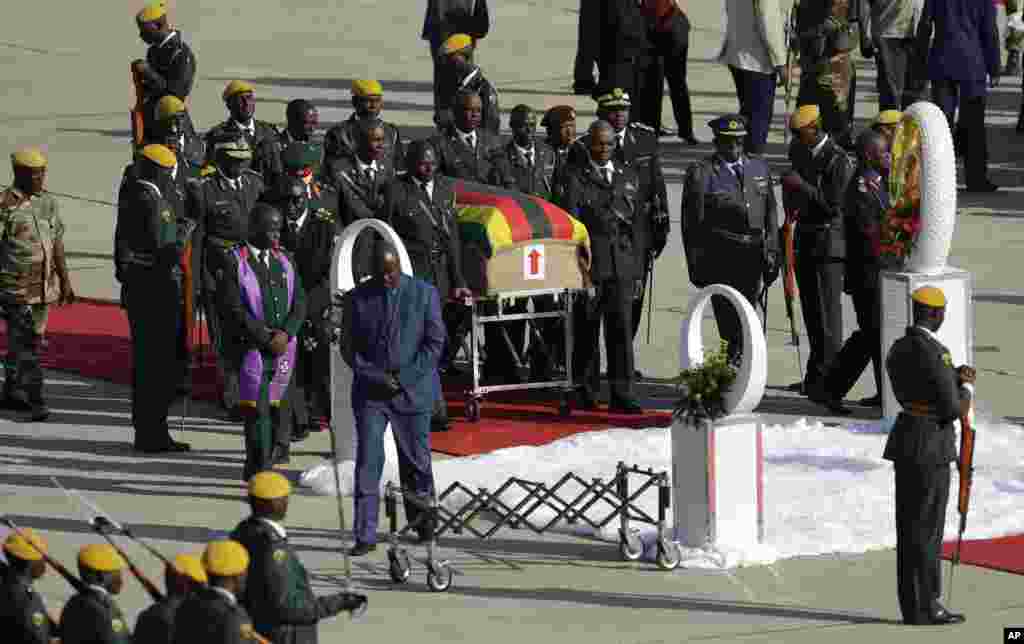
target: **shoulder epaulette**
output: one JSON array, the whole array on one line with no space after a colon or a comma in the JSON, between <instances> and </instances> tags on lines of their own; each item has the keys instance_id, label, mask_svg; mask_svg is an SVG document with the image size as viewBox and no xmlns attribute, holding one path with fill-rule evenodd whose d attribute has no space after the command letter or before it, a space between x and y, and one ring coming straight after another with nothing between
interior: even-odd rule
<instances>
[{"instance_id":1,"label":"shoulder epaulette","mask_svg":"<svg viewBox=\"0 0 1024 644\"><path fill-rule=\"evenodd\" d=\"M199 175L199 180L203 180L213 175L216 171L216 167L212 165L206 165L200 170Z\"/></svg>"},{"instance_id":2,"label":"shoulder epaulette","mask_svg":"<svg viewBox=\"0 0 1024 644\"><path fill-rule=\"evenodd\" d=\"M335 215L330 210L323 208L318 208L313 213L316 218L323 221L330 223L335 223Z\"/></svg>"}]
</instances>

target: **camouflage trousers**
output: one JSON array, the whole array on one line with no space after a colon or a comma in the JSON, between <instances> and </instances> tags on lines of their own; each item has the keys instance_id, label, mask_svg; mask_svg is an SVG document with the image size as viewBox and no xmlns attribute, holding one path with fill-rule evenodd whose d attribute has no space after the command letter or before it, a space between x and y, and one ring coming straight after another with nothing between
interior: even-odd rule
<instances>
[{"instance_id":1,"label":"camouflage trousers","mask_svg":"<svg viewBox=\"0 0 1024 644\"><path fill-rule=\"evenodd\" d=\"M38 394L43 382L43 377L39 357L42 339L47 327L49 304L40 304L1 303L0 312L7 326L8 336L8 350L4 360L5 383L4 388L9 395L12 391L22 392L27 395Z\"/></svg>"},{"instance_id":2,"label":"camouflage trousers","mask_svg":"<svg viewBox=\"0 0 1024 644\"><path fill-rule=\"evenodd\" d=\"M831 135L840 135L848 129L853 119L853 108L856 77L853 61L849 52L842 52L829 57L814 59L802 58L800 62L800 83L798 105L815 104L820 108L823 129Z\"/></svg>"}]
</instances>

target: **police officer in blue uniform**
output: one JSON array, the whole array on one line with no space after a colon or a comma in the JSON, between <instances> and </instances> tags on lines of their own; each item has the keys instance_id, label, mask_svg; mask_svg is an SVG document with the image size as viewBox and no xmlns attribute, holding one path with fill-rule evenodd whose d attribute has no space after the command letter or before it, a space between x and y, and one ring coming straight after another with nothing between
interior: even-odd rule
<instances>
[{"instance_id":1,"label":"police officer in blue uniform","mask_svg":"<svg viewBox=\"0 0 1024 644\"><path fill-rule=\"evenodd\" d=\"M773 180L767 164L762 158L746 156L744 146L747 130L745 120L739 114L728 114L708 123L714 134L715 152L709 157L690 166L685 177L681 208L682 218L682 236L691 282L699 288L714 283L726 284L741 292L756 310L761 293L779 275L777 205L772 188ZM742 352L742 326L736 310L724 297L713 296L712 304L720 335L728 344L728 357L737 363Z\"/></svg>"}]
</instances>

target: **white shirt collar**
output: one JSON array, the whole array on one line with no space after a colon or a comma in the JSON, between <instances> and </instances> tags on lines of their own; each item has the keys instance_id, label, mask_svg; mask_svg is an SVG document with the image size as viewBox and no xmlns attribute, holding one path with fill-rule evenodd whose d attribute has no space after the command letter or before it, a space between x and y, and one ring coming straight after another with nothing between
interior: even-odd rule
<instances>
[{"instance_id":1,"label":"white shirt collar","mask_svg":"<svg viewBox=\"0 0 1024 644\"><path fill-rule=\"evenodd\" d=\"M255 258L260 258L262 253L269 251L269 249L266 251L257 248L251 244L247 243L250 253L252 253ZM265 262L269 262L269 253L266 257Z\"/></svg>"},{"instance_id":2,"label":"white shirt collar","mask_svg":"<svg viewBox=\"0 0 1024 644\"><path fill-rule=\"evenodd\" d=\"M820 152L829 138L829 137L826 133L820 142L813 147L811 151L812 155L812 158L815 158Z\"/></svg>"},{"instance_id":3,"label":"white shirt collar","mask_svg":"<svg viewBox=\"0 0 1024 644\"><path fill-rule=\"evenodd\" d=\"M923 326L915 325L915 329L916 328L924 333L939 344L942 344L937 335L931 330Z\"/></svg>"},{"instance_id":4,"label":"white shirt collar","mask_svg":"<svg viewBox=\"0 0 1024 644\"><path fill-rule=\"evenodd\" d=\"M246 131L252 135L256 134L255 133L255 119L251 118L248 124L244 124L236 120L234 122L237 127L242 130Z\"/></svg>"},{"instance_id":5,"label":"white shirt collar","mask_svg":"<svg viewBox=\"0 0 1024 644\"><path fill-rule=\"evenodd\" d=\"M624 138L628 130L624 129L614 134L614 135L619 145L622 146L624 145Z\"/></svg>"},{"instance_id":6,"label":"white shirt collar","mask_svg":"<svg viewBox=\"0 0 1024 644\"><path fill-rule=\"evenodd\" d=\"M590 162L592 167L600 173L604 177L606 171L610 171L614 172L615 167L612 161L610 159L605 165L600 165L596 163L591 159Z\"/></svg>"},{"instance_id":7,"label":"white shirt collar","mask_svg":"<svg viewBox=\"0 0 1024 644\"><path fill-rule=\"evenodd\" d=\"M434 181L424 182L413 176L413 181L420 187L426 190L432 200L433 193Z\"/></svg>"},{"instance_id":8,"label":"white shirt collar","mask_svg":"<svg viewBox=\"0 0 1024 644\"><path fill-rule=\"evenodd\" d=\"M535 145L528 148L523 148L513 142L513 144L518 151L526 158L528 159L532 158L535 154Z\"/></svg>"},{"instance_id":9,"label":"white shirt collar","mask_svg":"<svg viewBox=\"0 0 1024 644\"><path fill-rule=\"evenodd\" d=\"M461 140L465 141L469 138L474 146L477 140L477 136L476 132L464 132L456 127L455 130Z\"/></svg>"},{"instance_id":10,"label":"white shirt collar","mask_svg":"<svg viewBox=\"0 0 1024 644\"><path fill-rule=\"evenodd\" d=\"M232 592L225 589L221 587L215 586L210 586L210 589L215 592L226 598L231 605L237 605L237 598Z\"/></svg>"},{"instance_id":11,"label":"white shirt collar","mask_svg":"<svg viewBox=\"0 0 1024 644\"><path fill-rule=\"evenodd\" d=\"M156 47L162 47L172 40L179 32L172 30Z\"/></svg>"},{"instance_id":12,"label":"white shirt collar","mask_svg":"<svg viewBox=\"0 0 1024 644\"><path fill-rule=\"evenodd\" d=\"M93 584L89 584L88 588L105 597L110 597L110 594L108 590L102 586Z\"/></svg>"},{"instance_id":13,"label":"white shirt collar","mask_svg":"<svg viewBox=\"0 0 1024 644\"><path fill-rule=\"evenodd\" d=\"M368 169L372 169L375 172L379 171L379 167L375 159L369 164L364 164L357 156L356 161L359 170L364 174Z\"/></svg>"},{"instance_id":14,"label":"white shirt collar","mask_svg":"<svg viewBox=\"0 0 1024 644\"><path fill-rule=\"evenodd\" d=\"M275 531L279 537L283 539L287 538L287 534L285 528L277 522L268 518L264 517L260 517L259 520L265 523L271 527Z\"/></svg>"}]
</instances>

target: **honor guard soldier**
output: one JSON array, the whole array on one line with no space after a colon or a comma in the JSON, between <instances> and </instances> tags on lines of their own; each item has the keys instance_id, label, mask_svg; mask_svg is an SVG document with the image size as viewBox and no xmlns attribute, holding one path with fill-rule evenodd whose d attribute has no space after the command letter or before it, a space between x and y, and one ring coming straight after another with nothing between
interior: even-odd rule
<instances>
[{"instance_id":1,"label":"honor guard soldier","mask_svg":"<svg viewBox=\"0 0 1024 644\"><path fill-rule=\"evenodd\" d=\"M358 155L359 133L359 123L381 121L384 131L384 151L379 163L393 173L403 166L403 145L398 127L391 123L384 121L381 115L384 107L383 87L380 82L373 80L352 80L351 97L354 113L345 121L328 130L325 140L325 163L328 167L325 175L330 179L336 175L332 167L341 158L353 158Z\"/></svg>"},{"instance_id":2,"label":"honor guard soldier","mask_svg":"<svg viewBox=\"0 0 1024 644\"><path fill-rule=\"evenodd\" d=\"M431 140L438 154L438 172L448 177L486 184L491 180L493 169L498 157L502 152L500 137L481 128L481 97L471 90L460 90L454 100L454 120Z\"/></svg>"},{"instance_id":3,"label":"honor guard soldier","mask_svg":"<svg viewBox=\"0 0 1024 644\"><path fill-rule=\"evenodd\" d=\"M817 402L825 402L824 377L840 349L843 340L842 309L841 305L846 247L843 212L845 194L855 165L832 137L822 130L819 108L814 105L803 105L792 115L789 125L795 136L789 153L793 168L782 176L784 207L797 218L795 245L796 260L795 272L800 294L800 306L808 336L810 349L802 392Z\"/></svg>"},{"instance_id":4,"label":"honor guard soldier","mask_svg":"<svg viewBox=\"0 0 1024 644\"><path fill-rule=\"evenodd\" d=\"M263 179L248 168L253 154L239 133L226 132L223 138L213 143L214 165L202 179L188 186L185 215L197 223L201 268L196 274L201 281L202 299L211 342L218 358L218 368L224 388L223 406L230 411L237 407L237 375L231 372L223 358L225 349L222 317L219 305L218 286L232 250L247 240L249 214L264 189Z\"/></svg>"},{"instance_id":5,"label":"honor guard soldier","mask_svg":"<svg viewBox=\"0 0 1024 644\"><path fill-rule=\"evenodd\" d=\"M744 142L748 131L741 115L729 114L708 123L714 134L715 153L708 158L692 165L686 172L681 208L682 238L691 282L699 288L716 283L728 285L740 292L756 310L762 309L761 296L778 274L778 220L772 177L765 160L745 155ZM741 321L733 305L723 297L715 295L711 300L720 337L728 342L727 356L738 365L743 350Z\"/></svg>"},{"instance_id":6,"label":"honor guard soldier","mask_svg":"<svg viewBox=\"0 0 1024 644\"><path fill-rule=\"evenodd\" d=\"M954 367L950 352L935 336L945 318L946 297L939 288L923 286L912 293L914 325L889 350L886 365L895 397L902 409L888 437L883 456L894 463L897 542L897 573L899 602L905 624L956 624L966 621L963 615L949 612L939 601L941 594L940 554L950 487L950 463L958 459L954 439L954 421L969 412L976 374L970 366Z\"/></svg>"},{"instance_id":7,"label":"honor guard soldier","mask_svg":"<svg viewBox=\"0 0 1024 644\"><path fill-rule=\"evenodd\" d=\"M208 581L208 577L201 560L198 556L179 553L165 569L165 579L166 597L143 611L137 619L134 634L135 641L151 644L173 644L177 613L183 603L204 588Z\"/></svg>"},{"instance_id":8,"label":"honor guard soldier","mask_svg":"<svg viewBox=\"0 0 1024 644\"><path fill-rule=\"evenodd\" d=\"M59 213L56 198L44 191L47 166L46 158L39 149L27 148L12 154L13 185L0 193L0 224L3 232L0 249L0 309L8 330L7 354L4 360L4 400L9 409L29 410L32 421L43 421L50 415L42 395L43 376L39 363L39 349L46 329L50 304L66 305L75 300L67 269L63 239L65 228Z\"/></svg>"},{"instance_id":9,"label":"honor guard soldier","mask_svg":"<svg viewBox=\"0 0 1024 644\"><path fill-rule=\"evenodd\" d=\"M317 623L346 611L355 614L365 612L368 603L365 595L344 592L318 597L313 593L308 571L300 560L283 524L287 514L291 484L278 472L263 472L251 477L248 486L248 501L252 514L237 526L229 537L242 544L250 554L246 588L239 600L253 618L255 631L272 642L293 642L303 644L315 644L318 640Z\"/></svg>"},{"instance_id":10,"label":"honor guard soldier","mask_svg":"<svg viewBox=\"0 0 1024 644\"><path fill-rule=\"evenodd\" d=\"M279 135L275 127L269 123L255 119L256 100L254 94L255 87L246 81L234 80L225 87L222 96L230 115L229 119L211 129L207 134L208 162L216 160L212 143L234 135L241 134L252 153L251 170L260 175L266 184L270 186L276 175L281 173Z\"/></svg>"},{"instance_id":11,"label":"honor guard soldier","mask_svg":"<svg viewBox=\"0 0 1024 644\"><path fill-rule=\"evenodd\" d=\"M441 47L440 54L443 58L441 65L442 77L435 112L435 123L442 132L449 126L455 116L460 100L460 94L466 91L477 94L481 99L479 127L496 138L500 132L500 112L498 95L494 87L484 76L480 67L471 62L475 45L472 38L465 34L455 34L446 39Z\"/></svg>"},{"instance_id":12,"label":"honor guard soldier","mask_svg":"<svg viewBox=\"0 0 1024 644\"><path fill-rule=\"evenodd\" d=\"M250 558L244 546L235 541L222 540L209 543L204 551L202 562L209 581L208 585L186 599L178 609L173 644L197 644L201 642L215 644L239 644L257 641L256 633L249 615L240 603L240 598L245 591L247 574Z\"/></svg>"},{"instance_id":13,"label":"honor guard soldier","mask_svg":"<svg viewBox=\"0 0 1024 644\"><path fill-rule=\"evenodd\" d=\"M282 460L290 444L290 424L281 421L287 413L287 393L296 359L297 337L306 319L305 291L295 268L295 260L278 248L283 222L279 210L267 204L258 203L250 214L247 244L232 249L223 275L220 293L227 323L232 336L228 361L239 374L239 403L245 422L246 460L242 476L244 481L261 471L270 469L275 461Z\"/></svg>"},{"instance_id":14,"label":"honor guard soldier","mask_svg":"<svg viewBox=\"0 0 1024 644\"><path fill-rule=\"evenodd\" d=\"M850 129L852 125L856 78L855 68L851 53L857 41L857 31L854 25L858 23L860 14L859 3L868 0L820 0L815 2L800 2L793 9L796 13L796 35L799 46L800 84L797 102L802 105L817 105L821 111L822 129L841 145L852 147Z\"/></svg>"},{"instance_id":15,"label":"honor guard soldier","mask_svg":"<svg viewBox=\"0 0 1024 644\"><path fill-rule=\"evenodd\" d=\"M13 532L4 540L3 549L7 561L6 565L0 564L0 632L5 633L5 640L17 644L48 644L59 635L57 625L51 617L40 595L32 585L46 573L47 565L42 558L48 547L44 539L30 529L22 529L22 535Z\"/></svg>"},{"instance_id":16,"label":"honor guard soldier","mask_svg":"<svg viewBox=\"0 0 1024 644\"><path fill-rule=\"evenodd\" d=\"M136 163L136 178L125 184L119 196L118 215L115 233L115 255L118 259L117 273L123 285L122 299L126 306L132 341L132 422L135 430L134 449L146 453L187 451L190 445L174 441L169 432L167 417L185 367L180 350L184 322L182 315L182 252L195 224L181 217L180 201L173 202L167 195L175 190L173 175L176 169L176 157L166 146L152 144L145 147Z\"/></svg>"},{"instance_id":17,"label":"honor guard soldier","mask_svg":"<svg viewBox=\"0 0 1024 644\"><path fill-rule=\"evenodd\" d=\"M575 167L567 175L561 206L584 224L590 235L590 278L596 291L590 302L577 308L577 329L573 354L573 373L583 374L579 392L581 408L596 409L592 389L597 372L591 364L599 358L598 343L601 322L603 321L610 390L609 411L636 415L643 410L633 397L634 355L631 334L632 299L640 279L641 262L634 246L635 222L641 207L640 180L632 166L616 164L612 159L615 143L615 131L609 123L600 120L591 125L587 139L590 143L589 164Z\"/></svg>"},{"instance_id":18,"label":"honor guard soldier","mask_svg":"<svg viewBox=\"0 0 1024 644\"><path fill-rule=\"evenodd\" d=\"M287 148L291 143L298 142L313 143L315 132L319 125L319 113L316 107L306 99L294 99L286 105L286 128L280 132L279 141L282 150Z\"/></svg>"},{"instance_id":19,"label":"honor guard soldier","mask_svg":"<svg viewBox=\"0 0 1024 644\"><path fill-rule=\"evenodd\" d=\"M81 580L86 586L66 603L61 614L60 628L62 644L127 644L133 641L127 621L113 597L122 591L124 583L123 573L126 563L119 553L110 545L105 543L84 546L78 554L78 567Z\"/></svg>"},{"instance_id":20,"label":"honor guard soldier","mask_svg":"<svg viewBox=\"0 0 1024 644\"><path fill-rule=\"evenodd\" d=\"M892 144L894 140L897 127L902 119L902 112L898 110L885 110L880 112L871 125L871 129L881 134L886 140L886 147L891 150Z\"/></svg>"},{"instance_id":21,"label":"honor guard soldier","mask_svg":"<svg viewBox=\"0 0 1024 644\"><path fill-rule=\"evenodd\" d=\"M182 101L186 101L192 91L196 70L196 60L192 51L184 41L180 32L170 29L165 1L150 3L136 14L136 22L141 40L148 45L146 59L133 61L132 68L143 89L144 97L144 129L148 129L155 120L161 120L153 115L158 101L165 96L173 96ZM150 139L152 135L145 133L145 138Z\"/></svg>"},{"instance_id":22,"label":"honor guard soldier","mask_svg":"<svg viewBox=\"0 0 1024 644\"><path fill-rule=\"evenodd\" d=\"M331 416L330 379L330 336L325 317L331 303L330 281L335 243L340 231L336 213L324 207L313 208L303 181L292 177L282 177L276 187L271 202L284 216L284 226L281 233L281 245L295 260L296 270L306 292L306 318L298 337L296 360L289 398L291 402L292 441L302 440L312 431L327 431Z\"/></svg>"}]
</instances>

